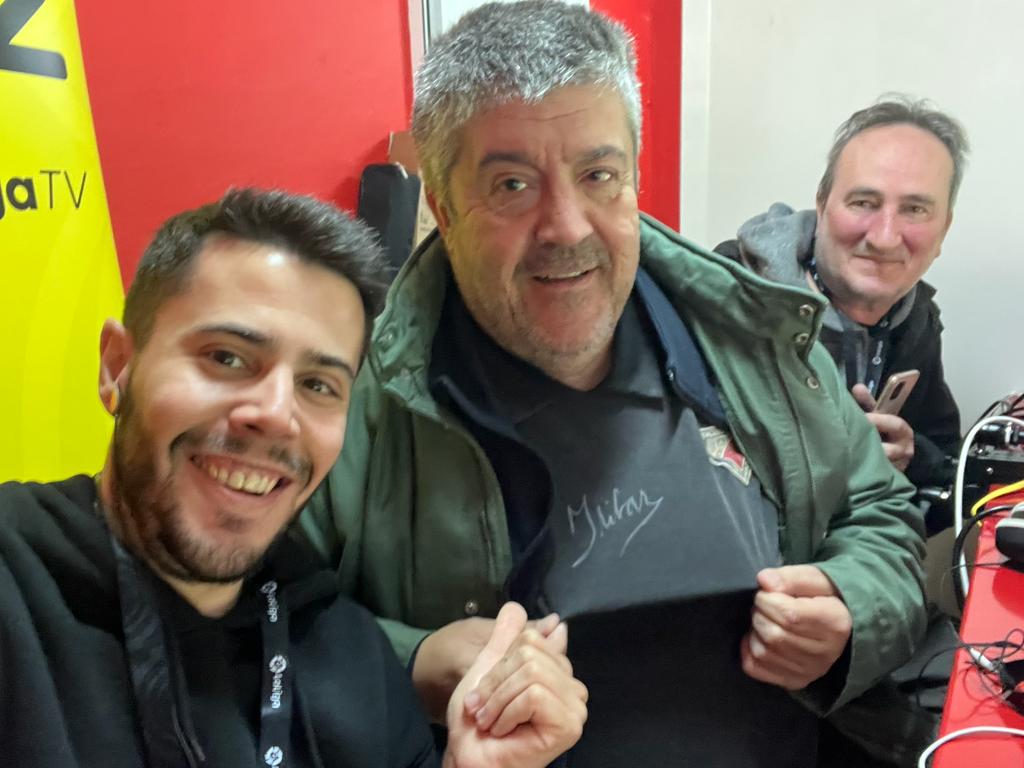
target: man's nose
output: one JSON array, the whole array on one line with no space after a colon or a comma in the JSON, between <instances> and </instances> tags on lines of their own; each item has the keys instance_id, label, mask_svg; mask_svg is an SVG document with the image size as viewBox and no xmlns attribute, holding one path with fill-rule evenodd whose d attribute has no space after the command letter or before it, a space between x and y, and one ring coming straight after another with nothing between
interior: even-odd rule
<instances>
[{"instance_id":1,"label":"man's nose","mask_svg":"<svg viewBox=\"0 0 1024 768\"><path fill-rule=\"evenodd\" d=\"M877 212L867 232L867 241L872 248L881 251L891 250L899 246L902 240L901 226L897 212L883 209Z\"/></svg>"},{"instance_id":2,"label":"man's nose","mask_svg":"<svg viewBox=\"0 0 1024 768\"><path fill-rule=\"evenodd\" d=\"M231 427L242 432L252 432L271 437L295 437L299 430L296 412L294 375L291 370L282 366L268 372L252 385L241 404L234 408L230 417Z\"/></svg>"},{"instance_id":3,"label":"man's nose","mask_svg":"<svg viewBox=\"0 0 1024 768\"><path fill-rule=\"evenodd\" d=\"M537 231L537 238L540 243L561 246L575 246L594 232L589 216L587 201L571 183L559 181L551 185L540 202L540 213Z\"/></svg>"}]
</instances>

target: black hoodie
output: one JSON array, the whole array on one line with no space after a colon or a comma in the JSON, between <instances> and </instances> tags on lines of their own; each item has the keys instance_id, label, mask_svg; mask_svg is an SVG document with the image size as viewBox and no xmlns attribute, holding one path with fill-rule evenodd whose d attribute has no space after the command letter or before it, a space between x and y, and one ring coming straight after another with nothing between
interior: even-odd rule
<instances>
[{"instance_id":1,"label":"black hoodie","mask_svg":"<svg viewBox=\"0 0 1024 768\"><path fill-rule=\"evenodd\" d=\"M906 471L907 478L917 486L946 486L952 483L955 472L954 458L960 449L960 414L945 379L941 349L942 326L939 309L934 300L935 289L922 280L894 308L889 348L879 379L879 387L893 373L914 369L921 371L920 379L900 413L914 431L914 456ZM795 211L783 203L774 203L768 211L745 222L738 231L738 239L719 243L716 252L744 263L766 279L807 289L806 267L813 254L817 216L814 210ZM860 356L859 367L863 374L869 334L868 329L843 316L830 304L824 313L820 339L842 371L846 371L843 356L844 336L854 339ZM849 387L858 382L847 380Z\"/></svg>"},{"instance_id":2,"label":"black hoodie","mask_svg":"<svg viewBox=\"0 0 1024 768\"><path fill-rule=\"evenodd\" d=\"M288 653L294 678L288 766L436 766L431 734L410 682L370 614L336 594L334 574L312 567L313 557L296 542L284 536L267 557L261 573L246 582L236 606L221 619L206 619L157 578L149 586L159 607L174 686L174 707L182 716L169 725L194 764L221 768L266 765L259 748L263 645L260 623L266 599L258 587L272 578L279 586L282 607L287 605ZM92 477L78 476L56 484L0 484L0 753L8 765L65 768L81 766L132 767L150 765L138 715L144 707L134 692L125 647L117 561L107 527L96 510L96 490Z\"/></svg>"}]
</instances>

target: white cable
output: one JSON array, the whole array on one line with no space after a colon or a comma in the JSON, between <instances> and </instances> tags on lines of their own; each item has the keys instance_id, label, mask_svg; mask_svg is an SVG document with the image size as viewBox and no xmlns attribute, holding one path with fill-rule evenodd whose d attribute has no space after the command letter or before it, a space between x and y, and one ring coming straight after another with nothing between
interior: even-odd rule
<instances>
[{"instance_id":1,"label":"white cable","mask_svg":"<svg viewBox=\"0 0 1024 768\"><path fill-rule=\"evenodd\" d=\"M977 650L970 645L965 645L964 648L977 664L987 671L992 673L996 673L996 668L993 662L981 652Z\"/></svg>"},{"instance_id":2,"label":"white cable","mask_svg":"<svg viewBox=\"0 0 1024 768\"><path fill-rule=\"evenodd\" d=\"M1013 736L1024 737L1024 730L997 726L976 726L962 729L952 732L940 738L931 744L921 755L918 762L918 768L926 768L928 759L942 746L951 741L964 736L980 733L1000 734Z\"/></svg>"},{"instance_id":3,"label":"white cable","mask_svg":"<svg viewBox=\"0 0 1024 768\"><path fill-rule=\"evenodd\" d=\"M980 419L972 428L965 438L960 452L954 487L954 523L955 533L957 538L962 530L963 516L963 487L968 453L978 432L983 427L991 423L1014 424L1024 429L1024 421L1009 416L993 416ZM964 736L982 733L1024 737L1024 730L995 726L974 726L954 731L938 739L922 752L918 762L918 768L927 768L927 761L938 749L947 743ZM965 555L961 552L957 577L961 579L965 601L970 585ZM966 650L978 665L991 672L995 671L993 662L974 648L967 646Z\"/></svg>"},{"instance_id":4,"label":"white cable","mask_svg":"<svg viewBox=\"0 0 1024 768\"><path fill-rule=\"evenodd\" d=\"M1009 416L994 416L981 419L972 427L965 438L960 452L954 487L954 519L955 535L959 536L962 529L963 505L963 485L968 453L976 435L981 428L991 423L1014 424L1024 429L1024 421ZM958 575L961 580L965 601L969 590L969 580L965 554L961 551L958 571Z\"/></svg>"}]
</instances>

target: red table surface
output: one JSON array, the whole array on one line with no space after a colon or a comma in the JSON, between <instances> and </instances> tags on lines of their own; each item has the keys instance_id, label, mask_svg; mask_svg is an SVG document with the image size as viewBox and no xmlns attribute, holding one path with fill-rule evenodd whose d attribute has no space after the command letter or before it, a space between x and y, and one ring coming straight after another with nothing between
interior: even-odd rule
<instances>
[{"instance_id":1,"label":"red table surface","mask_svg":"<svg viewBox=\"0 0 1024 768\"><path fill-rule=\"evenodd\" d=\"M965 642L982 643L1001 640L1014 628L1024 629L1024 573L1004 567L980 567L974 569L961 627L961 637ZM1018 714L985 688L966 652L961 650L956 655L940 728L940 736L972 726L1001 726L1024 730L1024 716ZM979 734L960 737L939 748L931 762L932 768L1024 768L1024 738L1000 734ZM1000 514L983 521L976 560L978 564L1000 562L1005 559L994 547L994 528ZM992 504L1016 503L1024 500L1024 494L1012 494L1006 498L994 500ZM1011 658L1024 658L1024 654L1017 654Z\"/></svg>"}]
</instances>

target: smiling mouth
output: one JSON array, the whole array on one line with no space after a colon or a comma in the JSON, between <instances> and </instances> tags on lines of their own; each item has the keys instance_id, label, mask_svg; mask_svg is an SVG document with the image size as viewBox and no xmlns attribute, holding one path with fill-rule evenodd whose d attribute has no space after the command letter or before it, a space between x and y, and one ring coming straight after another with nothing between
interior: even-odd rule
<instances>
[{"instance_id":1,"label":"smiling mouth","mask_svg":"<svg viewBox=\"0 0 1024 768\"><path fill-rule=\"evenodd\" d=\"M535 275L534 279L543 283L557 283L557 282L574 280L584 276L592 272L594 268L588 268L557 275Z\"/></svg>"},{"instance_id":2,"label":"smiling mouth","mask_svg":"<svg viewBox=\"0 0 1024 768\"><path fill-rule=\"evenodd\" d=\"M216 458L196 455L191 458L193 464L215 481L232 490L259 497L266 496L276 490L283 488L291 483L290 479L280 474L250 466L246 466Z\"/></svg>"},{"instance_id":3,"label":"smiling mouth","mask_svg":"<svg viewBox=\"0 0 1024 768\"><path fill-rule=\"evenodd\" d=\"M853 253L854 257L862 260L866 260L878 264L898 264L903 262L903 259L899 258L890 258L867 254Z\"/></svg>"}]
</instances>

